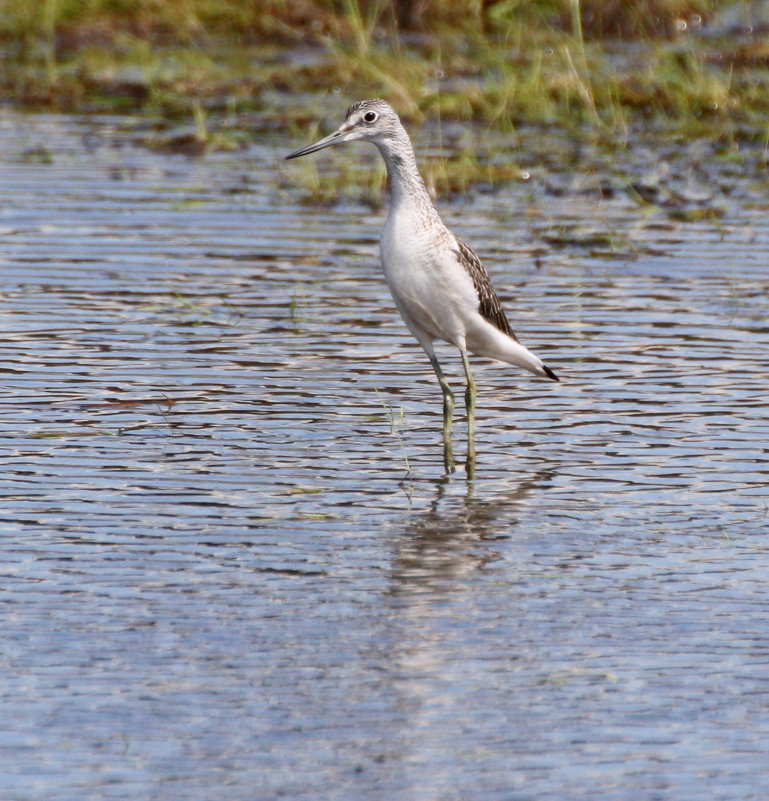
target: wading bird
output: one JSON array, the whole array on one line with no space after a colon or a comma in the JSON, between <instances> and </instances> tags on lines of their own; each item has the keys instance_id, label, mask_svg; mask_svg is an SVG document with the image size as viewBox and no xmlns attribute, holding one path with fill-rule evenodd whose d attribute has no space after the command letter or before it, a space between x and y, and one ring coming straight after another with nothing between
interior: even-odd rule
<instances>
[{"instance_id":1,"label":"wading bird","mask_svg":"<svg viewBox=\"0 0 769 801\"><path fill-rule=\"evenodd\" d=\"M455 398L435 355L434 340L444 340L459 349L466 377L465 397L468 426L467 470L471 475L475 461L474 437L476 385L469 364L468 353L519 366L539 376L558 381L556 374L518 341L505 315L486 270L472 249L445 226L433 204L419 172L411 141L397 114L387 102L376 99L356 102L348 108L344 123L332 134L287 156L291 160L344 142L367 141L376 145L385 162L390 183L391 205L380 243L381 259L387 284L402 318L429 358L443 393L443 427L444 461L448 473L454 470L451 430Z\"/></svg>"}]
</instances>

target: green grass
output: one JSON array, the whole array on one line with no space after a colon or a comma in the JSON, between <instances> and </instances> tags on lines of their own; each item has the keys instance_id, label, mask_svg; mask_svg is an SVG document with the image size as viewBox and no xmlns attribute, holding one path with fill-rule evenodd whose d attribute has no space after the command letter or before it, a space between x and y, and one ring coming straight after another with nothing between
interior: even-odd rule
<instances>
[{"instance_id":1,"label":"green grass","mask_svg":"<svg viewBox=\"0 0 769 801\"><path fill-rule=\"evenodd\" d=\"M735 41L699 36L696 31L728 0L452 0L413 2L408 30L397 19L392 0L132 0L0 0L0 42L5 58L0 86L6 98L22 106L61 110L142 112L190 123L192 142L184 144L191 154L239 146L238 131L221 132L216 119L254 111L264 127L300 131L306 137L308 121L339 116L349 101L368 95L389 99L407 121L479 121L490 130L510 133L525 125L553 126L622 147L637 129L655 128L674 138L709 137L724 143L747 139L765 143L769 135L765 111L769 82L769 47L757 38ZM495 165L493 158L469 154L467 148L455 158L428 168L427 180L438 194L464 191L471 184L515 179L517 167ZM320 200L337 198L339 183L307 168L303 177L310 194ZM382 172L371 172L356 196L375 204L385 182Z\"/></svg>"}]
</instances>

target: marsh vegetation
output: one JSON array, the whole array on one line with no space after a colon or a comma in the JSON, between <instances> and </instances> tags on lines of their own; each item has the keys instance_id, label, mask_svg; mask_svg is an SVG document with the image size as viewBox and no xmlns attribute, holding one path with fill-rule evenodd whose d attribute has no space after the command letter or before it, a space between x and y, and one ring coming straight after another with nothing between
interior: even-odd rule
<instances>
[{"instance_id":1,"label":"marsh vegetation","mask_svg":"<svg viewBox=\"0 0 769 801\"><path fill-rule=\"evenodd\" d=\"M635 126L653 126L671 137L708 136L725 143L766 138L765 103L769 81L769 51L761 34L762 4L704 0L633 0L624 3L581 0L447 0L375 0L321 0L244 2L212 0L91 0L87 4L70 0L3 0L0 30L5 66L1 84L6 97L24 106L83 111L147 111L162 120L188 120L202 147L226 147L232 138L219 132L243 126L282 127L317 119L329 93L340 94L338 107L351 97L384 96L409 120L480 121L492 130L510 132L525 124L563 126L622 144ZM463 172L484 181L509 180L509 171L491 163L460 166L436 181L438 190L462 189Z\"/></svg>"}]
</instances>

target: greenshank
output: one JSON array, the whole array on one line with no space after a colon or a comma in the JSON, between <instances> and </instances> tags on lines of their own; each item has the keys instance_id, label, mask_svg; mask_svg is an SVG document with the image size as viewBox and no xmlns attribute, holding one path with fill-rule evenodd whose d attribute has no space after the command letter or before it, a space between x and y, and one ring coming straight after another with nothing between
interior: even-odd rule
<instances>
[{"instance_id":1,"label":"greenshank","mask_svg":"<svg viewBox=\"0 0 769 801\"><path fill-rule=\"evenodd\" d=\"M379 247L385 278L396 305L406 325L427 354L443 392L443 427L444 461L448 472L455 470L451 438L454 396L435 354L434 340L444 340L459 350L466 378L465 398L468 424L467 469L471 473L475 462L475 409L476 387L469 363L468 353L519 366L539 376L558 381L554 372L519 342L509 323L485 268L470 247L445 226L433 204L419 171L410 138L393 108L382 99L358 101L347 109L345 121L335 132L317 142L288 154L287 159L297 158L344 142L365 141L375 144L385 162L389 179L391 204Z\"/></svg>"}]
</instances>

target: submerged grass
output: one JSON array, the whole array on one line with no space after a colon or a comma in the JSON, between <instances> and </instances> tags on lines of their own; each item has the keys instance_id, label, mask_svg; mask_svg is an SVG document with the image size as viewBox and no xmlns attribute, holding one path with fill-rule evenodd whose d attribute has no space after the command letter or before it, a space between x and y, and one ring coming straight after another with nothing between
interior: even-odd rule
<instances>
[{"instance_id":1,"label":"submerged grass","mask_svg":"<svg viewBox=\"0 0 769 801\"><path fill-rule=\"evenodd\" d=\"M262 126L285 129L317 119L333 110L335 118L349 101L368 95L388 98L407 120L478 120L494 131L513 132L525 125L556 126L613 146L623 146L637 129L652 127L674 138L710 137L725 143L748 139L765 144L769 139L765 111L769 80L769 52L758 30L731 30L715 16L728 0L499 0L493 4L471 0L262 0L253 3L234 0L88 0L0 1L0 39L5 65L0 86L9 100L30 106L83 111L141 111L188 122L192 133L182 141L155 144L193 154L239 146L239 136L231 129L223 137L211 117L256 112ZM428 169L427 180L437 194L463 191L472 184L516 179L517 167L500 166L464 147L457 156ZM308 161L303 180L316 198L337 198L340 183L360 186L360 182L326 178ZM374 203L384 184L384 172L372 171L356 193ZM700 33L713 20L707 38Z\"/></svg>"},{"instance_id":2,"label":"submerged grass","mask_svg":"<svg viewBox=\"0 0 769 801\"><path fill-rule=\"evenodd\" d=\"M401 406L397 412L394 409L391 404L384 399L378 389L374 389L389 421L390 425L390 430L389 435L396 438L400 446L405 469L405 477L413 490L413 477L411 465L405 443L401 432L405 424L405 409Z\"/></svg>"}]
</instances>

